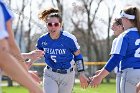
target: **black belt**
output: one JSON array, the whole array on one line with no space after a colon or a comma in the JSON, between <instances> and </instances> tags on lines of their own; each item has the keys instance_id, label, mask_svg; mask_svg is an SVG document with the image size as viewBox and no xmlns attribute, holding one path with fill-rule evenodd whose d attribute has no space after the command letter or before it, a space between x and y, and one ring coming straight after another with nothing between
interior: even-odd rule
<instances>
[{"instance_id":1,"label":"black belt","mask_svg":"<svg viewBox=\"0 0 140 93\"><path fill-rule=\"evenodd\" d=\"M133 67L133 69L140 69L140 67Z\"/></svg>"},{"instance_id":2,"label":"black belt","mask_svg":"<svg viewBox=\"0 0 140 93\"><path fill-rule=\"evenodd\" d=\"M130 68L130 69L140 69L140 67L132 67L132 68ZM122 71L119 72L123 73L123 70L127 69L126 67L125 69L122 69ZM129 69L129 68L128 69Z\"/></svg>"},{"instance_id":3,"label":"black belt","mask_svg":"<svg viewBox=\"0 0 140 93\"><path fill-rule=\"evenodd\" d=\"M73 71L74 69L73 68L67 69L54 69L48 66L47 65L47 69L52 70L50 71L56 72L62 74L66 74Z\"/></svg>"}]
</instances>

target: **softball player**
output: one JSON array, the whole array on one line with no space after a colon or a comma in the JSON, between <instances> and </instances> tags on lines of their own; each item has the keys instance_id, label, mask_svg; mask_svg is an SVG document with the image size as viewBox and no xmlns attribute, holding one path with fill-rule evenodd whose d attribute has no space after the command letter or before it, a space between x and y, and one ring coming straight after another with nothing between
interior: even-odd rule
<instances>
[{"instance_id":1,"label":"softball player","mask_svg":"<svg viewBox=\"0 0 140 93\"><path fill-rule=\"evenodd\" d=\"M120 34L124 31L122 23L121 18L116 18L114 21L111 29L114 31L114 36L115 36L117 37L113 40L112 45L112 46L111 50L110 55L113 55L115 50L114 49L116 44L117 38ZM122 93L120 91L120 87L121 75L120 64L116 67L115 67L114 71L116 74L116 93Z\"/></svg>"},{"instance_id":2,"label":"softball player","mask_svg":"<svg viewBox=\"0 0 140 93\"><path fill-rule=\"evenodd\" d=\"M14 39L11 39L10 37L14 36L13 35L11 31L10 33L11 29L11 20L12 18L11 13L5 5L2 0L0 0L0 68L9 76L14 80L21 84L27 88L28 88L31 93L43 93L43 92L39 86L33 79L29 74L17 60L17 59L12 56L14 55L11 55L11 53L8 52L12 49L11 48L9 45L11 43L15 44L15 43ZM12 40L14 41L9 42L9 38Z\"/></svg>"},{"instance_id":3,"label":"softball player","mask_svg":"<svg viewBox=\"0 0 140 93\"><path fill-rule=\"evenodd\" d=\"M101 71L98 75L94 76L93 77L91 85L95 87L96 87L101 83L102 79L108 75L120 62L121 60L121 71L122 69L121 81L120 86L121 84L121 93L136 93L136 85L140 80L140 60L140 35L139 30L140 32L139 23L139 11L137 7L130 6L121 11L120 16L121 14L122 23L124 27L124 32L118 36L116 43L116 44L114 47L114 52L113 54L108 61L108 62Z\"/></svg>"},{"instance_id":4,"label":"softball player","mask_svg":"<svg viewBox=\"0 0 140 93\"><path fill-rule=\"evenodd\" d=\"M74 68L74 64L72 61L74 56L74 60L75 60L78 72L80 72L80 79L81 85L84 89L85 88L88 86L87 80L88 82L88 78L84 75L84 66L82 54L80 52L80 47L77 42L77 40L75 36L67 32L62 30L62 18L58 12L58 10L53 8L49 8L51 9L45 10L39 15L40 19L45 21L48 29L48 33L45 34L39 38L37 43L37 47L39 50L43 50L45 53L45 61L47 65L44 70L43 84L44 90L45 93L71 93L74 83L75 73Z\"/></svg>"}]
</instances>

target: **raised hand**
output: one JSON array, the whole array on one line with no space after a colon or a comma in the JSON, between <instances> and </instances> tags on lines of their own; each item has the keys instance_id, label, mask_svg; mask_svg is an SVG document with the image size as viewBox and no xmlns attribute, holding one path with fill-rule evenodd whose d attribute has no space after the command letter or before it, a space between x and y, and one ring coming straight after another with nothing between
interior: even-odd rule
<instances>
[{"instance_id":1,"label":"raised hand","mask_svg":"<svg viewBox=\"0 0 140 93\"><path fill-rule=\"evenodd\" d=\"M84 89L86 89L88 87L89 83L90 80L87 78L83 72L80 72L80 77L79 75L80 83L81 87Z\"/></svg>"},{"instance_id":2,"label":"raised hand","mask_svg":"<svg viewBox=\"0 0 140 93\"><path fill-rule=\"evenodd\" d=\"M102 81L102 77L98 75L96 75L90 78L91 80L90 84L92 88L93 87L95 88L99 86Z\"/></svg>"},{"instance_id":3,"label":"raised hand","mask_svg":"<svg viewBox=\"0 0 140 93\"><path fill-rule=\"evenodd\" d=\"M30 54L31 54L30 59L33 61L35 61L44 56L45 52L44 54L44 51L40 50L33 50L35 51L31 51Z\"/></svg>"},{"instance_id":4,"label":"raised hand","mask_svg":"<svg viewBox=\"0 0 140 93\"><path fill-rule=\"evenodd\" d=\"M102 79L108 75L109 73L106 69L102 69L98 71L97 70L98 74L90 78L91 80L91 84L90 82L91 87L98 87L101 83Z\"/></svg>"},{"instance_id":5,"label":"raised hand","mask_svg":"<svg viewBox=\"0 0 140 93\"><path fill-rule=\"evenodd\" d=\"M95 75L98 75L101 71L102 70L97 70L95 73Z\"/></svg>"}]
</instances>

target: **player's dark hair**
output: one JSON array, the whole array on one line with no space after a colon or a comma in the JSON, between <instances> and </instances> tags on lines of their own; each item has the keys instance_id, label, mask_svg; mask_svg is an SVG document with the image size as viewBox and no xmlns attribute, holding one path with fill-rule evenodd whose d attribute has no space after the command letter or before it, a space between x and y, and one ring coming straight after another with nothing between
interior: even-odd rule
<instances>
[{"instance_id":1,"label":"player's dark hair","mask_svg":"<svg viewBox=\"0 0 140 93\"><path fill-rule=\"evenodd\" d=\"M115 18L114 21L114 23L118 25L122 25L122 19L120 18Z\"/></svg>"},{"instance_id":2,"label":"player's dark hair","mask_svg":"<svg viewBox=\"0 0 140 93\"><path fill-rule=\"evenodd\" d=\"M135 19L129 19L131 23L132 22L134 25L134 26L138 28L138 29L140 33L140 13L139 9L135 6L129 6L124 9L122 10L127 14L136 16L135 17Z\"/></svg>"},{"instance_id":3,"label":"player's dark hair","mask_svg":"<svg viewBox=\"0 0 140 93\"><path fill-rule=\"evenodd\" d=\"M43 10L40 14L39 12L39 18L40 20L44 20L46 22L48 18L53 17L57 17L58 18L60 23L62 23L62 18L58 9L52 8L47 9Z\"/></svg>"}]
</instances>

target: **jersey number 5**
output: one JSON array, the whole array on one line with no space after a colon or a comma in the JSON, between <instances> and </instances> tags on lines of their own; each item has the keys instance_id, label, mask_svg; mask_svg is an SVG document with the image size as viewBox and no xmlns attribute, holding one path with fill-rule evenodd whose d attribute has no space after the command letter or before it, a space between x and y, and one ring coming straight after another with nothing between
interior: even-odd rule
<instances>
[{"instance_id":1,"label":"jersey number 5","mask_svg":"<svg viewBox=\"0 0 140 93\"><path fill-rule=\"evenodd\" d=\"M140 57L140 46L135 52L134 58L135 57ZM135 45L139 45L140 43L140 39L137 39L135 43Z\"/></svg>"},{"instance_id":2,"label":"jersey number 5","mask_svg":"<svg viewBox=\"0 0 140 93\"><path fill-rule=\"evenodd\" d=\"M56 62L56 56L52 55L51 56L51 60L53 60L56 64L57 60Z\"/></svg>"}]
</instances>

